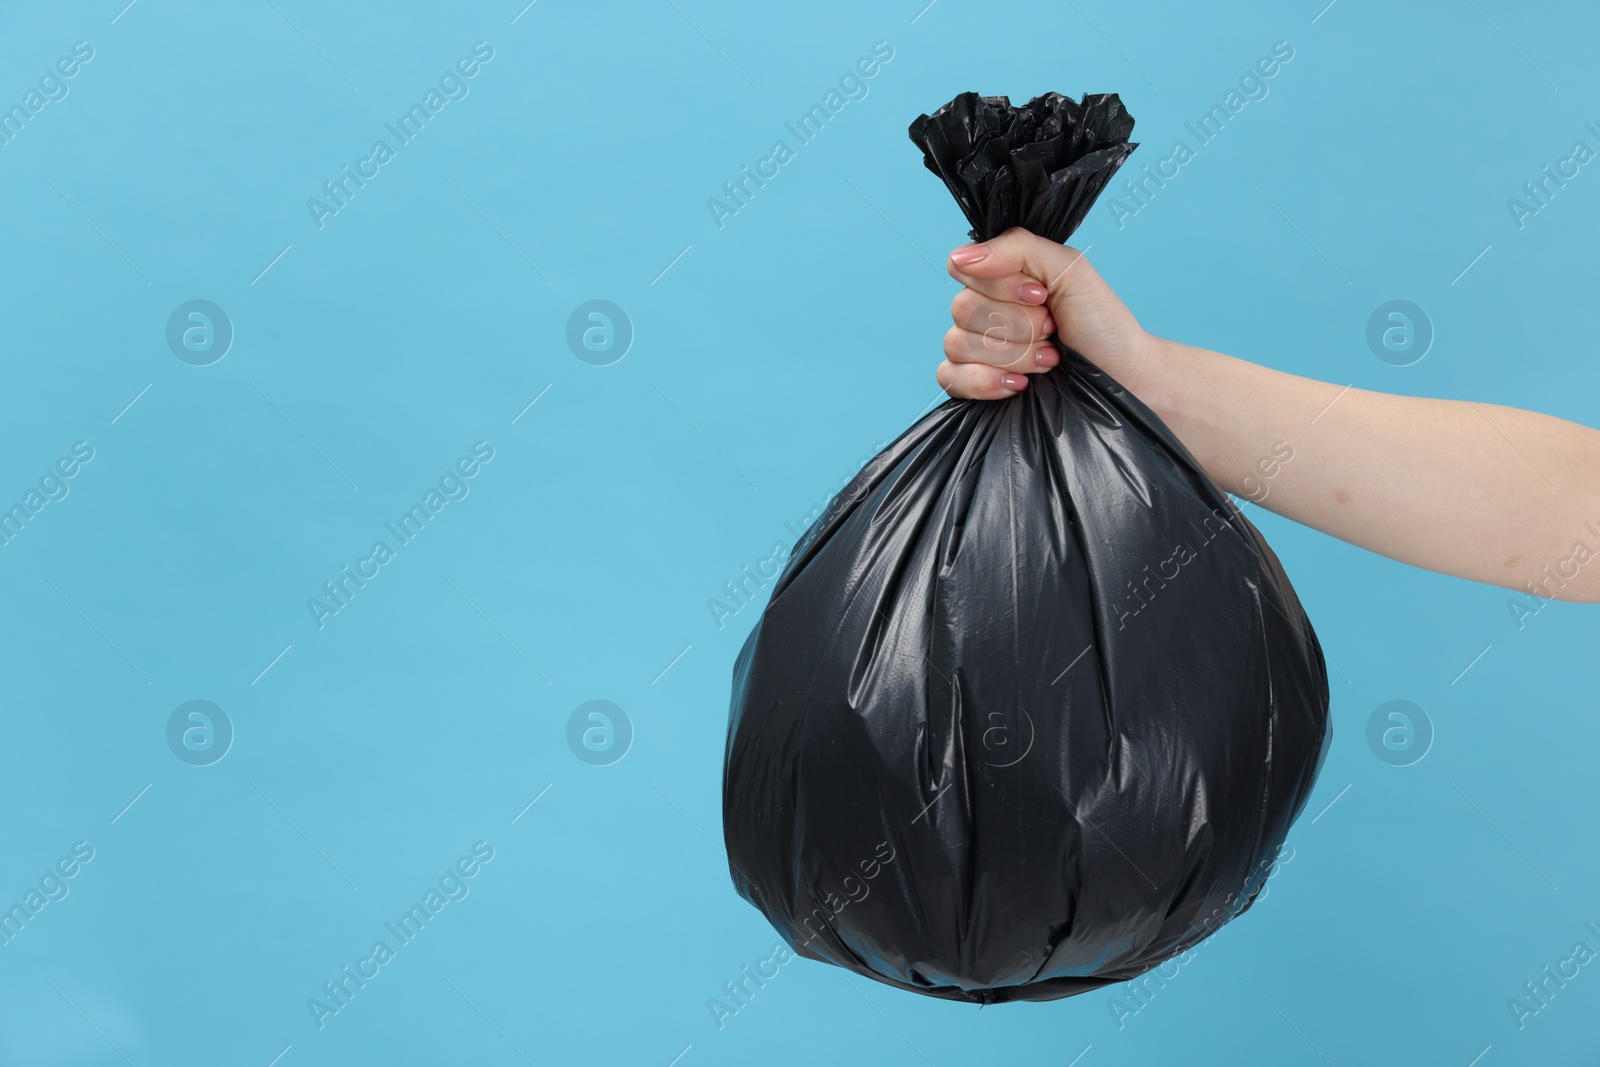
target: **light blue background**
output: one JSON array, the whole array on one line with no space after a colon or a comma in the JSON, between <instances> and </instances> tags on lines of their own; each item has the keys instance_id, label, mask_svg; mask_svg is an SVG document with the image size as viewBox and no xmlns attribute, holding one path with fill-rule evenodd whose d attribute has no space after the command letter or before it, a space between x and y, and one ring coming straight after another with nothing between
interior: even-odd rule
<instances>
[{"instance_id":1,"label":"light blue background","mask_svg":"<svg viewBox=\"0 0 1600 1067\"><path fill-rule=\"evenodd\" d=\"M1505 202L1600 120L1592 9L1488 0L1208 5L825 3L773 10L715 0L429 4L94 2L0 6L0 101L8 106L79 39L95 56L0 154L0 271L7 389L0 396L0 497L9 506L79 439L96 456L0 555L5 624L0 902L15 901L78 840L96 855L0 954L0 1064L645 1064L982 1063L1581 1064L1600 1049L1600 967L1587 967L1520 1031L1505 1003L1600 921L1595 809L1594 609L1554 604L1518 628L1503 591L1415 571L1250 508L1294 579L1332 663L1336 743L1270 892L1119 1029L1106 991L1051 1004L978 1009L901 994L807 960L791 963L720 1029L706 1003L777 939L731 888L720 848L719 778L730 669L756 608L716 626L706 604L927 405L953 285L938 266L966 224L904 135L909 121L960 92L1119 91L1138 123L1131 169L1156 160L1278 40L1296 55L1225 131L1121 230L1100 206L1076 239L1153 331L1358 388L1509 403L1591 422L1600 396L1593 309L1600 173L1588 167L1519 231ZM322 630L305 604L479 439L496 458ZM305 1005L479 839L496 858L321 1031ZM480 39L495 57L323 230L305 204ZM705 205L880 39L895 58L720 231ZM209 368L180 363L163 340L172 309L199 297L224 306L237 329L231 352ZM1438 334L1426 359L1394 368L1366 348L1367 315L1395 297L1421 304ZM238 733L223 761L195 769L167 749L166 718L191 698L219 703ZM1415 766L1387 766L1365 744L1367 716L1391 698L1421 704L1438 736ZM567 349L567 316L591 298L622 305L637 334L621 362L596 368ZM567 748L567 716L591 698L624 707L637 735L620 763L588 766Z\"/></svg>"}]
</instances>

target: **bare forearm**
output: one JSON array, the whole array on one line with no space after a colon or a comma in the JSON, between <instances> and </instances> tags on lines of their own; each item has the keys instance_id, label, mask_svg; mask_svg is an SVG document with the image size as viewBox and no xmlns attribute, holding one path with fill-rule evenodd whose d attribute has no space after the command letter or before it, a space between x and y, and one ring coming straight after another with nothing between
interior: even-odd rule
<instances>
[{"instance_id":1,"label":"bare forearm","mask_svg":"<svg viewBox=\"0 0 1600 1067\"><path fill-rule=\"evenodd\" d=\"M1015 395L1058 364L1056 345L1080 352L1155 409L1222 488L1300 522L1397 560L1462 577L1567 600L1600 601L1600 431L1522 410L1460 400L1420 399L1374 393L1284 374L1213 352L1150 336L1081 253L1014 229L992 240L952 251L949 272L966 287L952 302L953 322L937 377L952 395L991 401Z\"/></svg>"},{"instance_id":2,"label":"bare forearm","mask_svg":"<svg viewBox=\"0 0 1600 1067\"><path fill-rule=\"evenodd\" d=\"M1369 392L1289 375L1202 349L1156 338L1150 357L1155 384L1139 391L1223 488L1280 514L1394 559L1461 577L1523 590L1530 581L1541 596L1600 602L1600 432L1545 415L1463 400L1420 399Z\"/></svg>"}]
</instances>

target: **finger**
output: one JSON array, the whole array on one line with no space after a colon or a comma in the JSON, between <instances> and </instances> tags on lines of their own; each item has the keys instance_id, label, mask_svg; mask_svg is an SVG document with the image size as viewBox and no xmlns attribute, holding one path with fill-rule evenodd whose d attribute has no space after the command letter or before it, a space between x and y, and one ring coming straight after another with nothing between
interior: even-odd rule
<instances>
[{"instance_id":1,"label":"finger","mask_svg":"<svg viewBox=\"0 0 1600 1067\"><path fill-rule=\"evenodd\" d=\"M1015 395L1027 386L1028 382L1025 376L981 364L958 364L946 360L937 367L936 378L943 389L952 397L987 400L1004 399Z\"/></svg>"},{"instance_id":2,"label":"finger","mask_svg":"<svg viewBox=\"0 0 1600 1067\"><path fill-rule=\"evenodd\" d=\"M952 317L958 327L978 333L1010 341L1030 341L1045 337L1053 333L1054 325L1049 309L1044 306L1021 304L992 299L971 288L964 288L957 293L952 302Z\"/></svg>"},{"instance_id":3,"label":"finger","mask_svg":"<svg viewBox=\"0 0 1600 1067\"><path fill-rule=\"evenodd\" d=\"M948 261L948 270L958 281L998 299L1006 299L1028 280L1043 284L1052 294L1077 283L1076 275L1087 278L1095 273L1078 250L1047 240L1020 228L1014 228L991 240L954 249ZM1038 299L1022 299L1023 303L1040 303Z\"/></svg>"},{"instance_id":4,"label":"finger","mask_svg":"<svg viewBox=\"0 0 1600 1067\"><path fill-rule=\"evenodd\" d=\"M983 296L998 302L1034 306L1044 305L1049 295L1049 290L1035 278L1020 272L1011 272L1000 278L986 278L967 274L952 262L947 265L949 273L954 279Z\"/></svg>"},{"instance_id":5,"label":"finger","mask_svg":"<svg viewBox=\"0 0 1600 1067\"><path fill-rule=\"evenodd\" d=\"M981 363L1019 373L1040 373L1060 363L1059 354L1051 344L1043 339L1027 341L1007 341L991 333L977 333L952 326L945 336L943 346L947 359L956 364Z\"/></svg>"}]
</instances>

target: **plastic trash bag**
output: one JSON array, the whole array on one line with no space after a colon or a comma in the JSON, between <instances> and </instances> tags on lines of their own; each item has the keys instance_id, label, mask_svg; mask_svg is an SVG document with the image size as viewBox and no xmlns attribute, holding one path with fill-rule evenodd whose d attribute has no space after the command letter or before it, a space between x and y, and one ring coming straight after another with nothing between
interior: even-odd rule
<instances>
[{"instance_id":1,"label":"plastic trash bag","mask_svg":"<svg viewBox=\"0 0 1600 1067\"><path fill-rule=\"evenodd\" d=\"M1312 788L1331 734L1325 668L1319 644L1278 561L1258 533L1149 409L1076 353L1063 352L1063 363L1006 401L950 401L933 410L865 466L800 540L737 661L725 758L723 827L733 883L799 953L923 995L985 1003L1060 998L1132 978L1189 948L1253 903ZM1114 94L1074 101L1052 93L1013 109L1007 99L965 94L911 126L911 136L962 207L980 241L1017 224L1064 242L1130 150L1131 120Z\"/></svg>"}]
</instances>

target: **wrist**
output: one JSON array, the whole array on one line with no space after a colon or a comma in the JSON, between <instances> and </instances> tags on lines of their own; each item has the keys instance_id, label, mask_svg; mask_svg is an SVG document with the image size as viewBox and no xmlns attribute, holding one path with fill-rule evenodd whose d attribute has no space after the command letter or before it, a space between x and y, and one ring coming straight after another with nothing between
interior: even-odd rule
<instances>
[{"instance_id":1,"label":"wrist","mask_svg":"<svg viewBox=\"0 0 1600 1067\"><path fill-rule=\"evenodd\" d=\"M1234 470L1248 470L1248 461L1242 466L1236 462L1241 416L1238 405L1218 401L1240 395L1240 384L1226 381L1229 366L1254 367L1213 352L1151 335L1147 352L1142 358L1146 369L1135 395L1160 418L1213 480L1226 491L1245 495L1234 476Z\"/></svg>"},{"instance_id":2,"label":"wrist","mask_svg":"<svg viewBox=\"0 0 1600 1067\"><path fill-rule=\"evenodd\" d=\"M1172 365L1174 361L1174 343L1138 328L1129 343L1124 373L1118 381L1164 421L1169 421L1177 415L1176 406L1178 392L1170 386Z\"/></svg>"}]
</instances>

